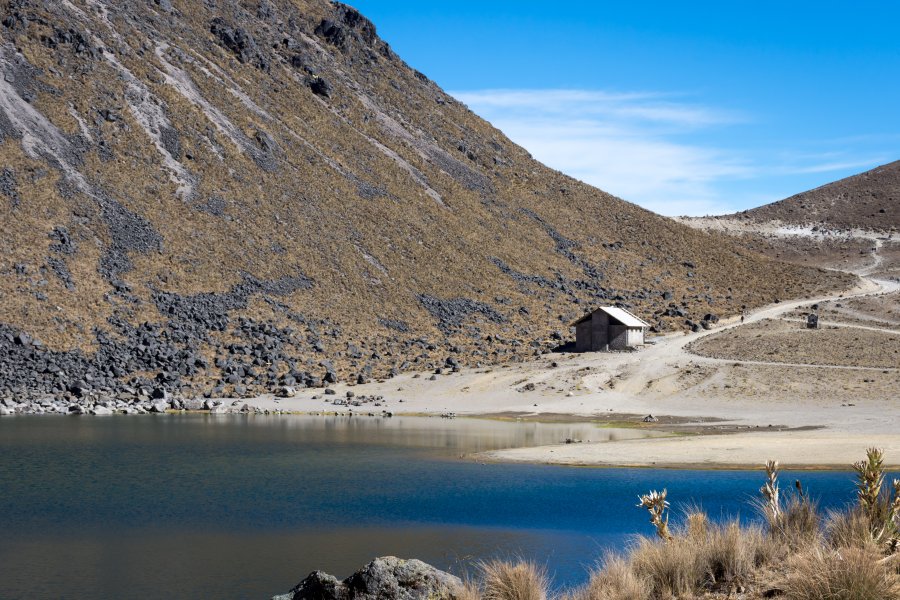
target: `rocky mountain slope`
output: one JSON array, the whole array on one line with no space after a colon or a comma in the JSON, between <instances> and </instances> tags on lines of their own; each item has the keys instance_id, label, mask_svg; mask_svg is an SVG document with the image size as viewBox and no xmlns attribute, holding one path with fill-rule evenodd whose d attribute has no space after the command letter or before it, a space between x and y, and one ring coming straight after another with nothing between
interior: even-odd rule
<instances>
[{"instance_id":1,"label":"rocky mountain slope","mask_svg":"<svg viewBox=\"0 0 900 600\"><path fill-rule=\"evenodd\" d=\"M405 370L514 360L553 347L569 335L568 323L597 303L620 303L666 330L711 313L726 314L774 300L848 284L852 278L777 262L742 248L726 236L693 230L548 169L400 59L365 17L348 6L317 0L0 0L0 392L85 396L91 393L244 395L268 391L275 385L316 385L335 380L363 380Z\"/></svg>"},{"instance_id":2,"label":"rocky mountain slope","mask_svg":"<svg viewBox=\"0 0 900 600\"><path fill-rule=\"evenodd\" d=\"M876 231L900 231L900 161L896 161L859 174L845 178L764 206L723 217L744 219L754 222L779 222L786 225L817 226L840 230L861 229Z\"/></svg>"},{"instance_id":3,"label":"rocky mountain slope","mask_svg":"<svg viewBox=\"0 0 900 600\"><path fill-rule=\"evenodd\" d=\"M896 278L900 270L900 160L790 197L784 200L734 214L711 217L679 218L680 222L710 232L724 233L732 236L747 249L780 260L806 266L815 266L884 278Z\"/></svg>"}]
</instances>

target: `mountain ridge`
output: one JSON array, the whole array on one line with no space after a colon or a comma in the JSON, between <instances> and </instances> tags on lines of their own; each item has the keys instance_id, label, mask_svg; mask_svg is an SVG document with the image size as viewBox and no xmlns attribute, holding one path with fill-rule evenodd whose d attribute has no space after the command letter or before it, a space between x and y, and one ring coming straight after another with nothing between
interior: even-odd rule
<instances>
[{"instance_id":1,"label":"mountain ridge","mask_svg":"<svg viewBox=\"0 0 900 600\"><path fill-rule=\"evenodd\" d=\"M876 231L900 231L900 159L812 189L763 206L720 217L752 220L756 222L776 221L789 225L816 225L846 230L858 228Z\"/></svg>"},{"instance_id":2,"label":"mountain ridge","mask_svg":"<svg viewBox=\"0 0 900 600\"><path fill-rule=\"evenodd\" d=\"M362 381L405 370L517 360L549 349L567 337L569 322L597 303L619 303L645 315L660 330L678 329L710 312L729 314L779 298L850 284L851 277L776 262L747 251L725 236L692 230L547 168L397 57L369 20L349 6L317 0L187 2L156 0L123 5L99 0L10 0L0 4L0 131L2 240L0 390L74 395L121 390L240 396L268 391L275 385L318 385L339 379Z\"/></svg>"}]
</instances>

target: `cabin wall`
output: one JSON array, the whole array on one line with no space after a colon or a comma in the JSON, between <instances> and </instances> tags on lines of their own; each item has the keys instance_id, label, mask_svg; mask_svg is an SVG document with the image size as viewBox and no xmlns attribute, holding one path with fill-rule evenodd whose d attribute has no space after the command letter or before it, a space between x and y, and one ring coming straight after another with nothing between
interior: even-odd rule
<instances>
[{"instance_id":1,"label":"cabin wall","mask_svg":"<svg viewBox=\"0 0 900 600\"><path fill-rule=\"evenodd\" d=\"M592 324L590 319L576 325L576 352L587 352L592 350Z\"/></svg>"},{"instance_id":2,"label":"cabin wall","mask_svg":"<svg viewBox=\"0 0 900 600\"><path fill-rule=\"evenodd\" d=\"M631 347L635 347L644 345L644 333L643 328L630 328L627 332L627 346Z\"/></svg>"},{"instance_id":3,"label":"cabin wall","mask_svg":"<svg viewBox=\"0 0 900 600\"><path fill-rule=\"evenodd\" d=\"M608 329L610 321L608 315L601 311L597 311L592 315L591 324L591 333L592 337L591 350L596 351L600 351L605 350L606 345L610 343Z\"/></svg>"},{"instance_id":4,"label":"cabin wall","mask_svg":"<svg viewBox=\"0 0 900 600\"><path fill-rule=\"evenodd\" d=\"M626 326L617 324L611 324L609 327L609 339L610 337L609 345L610 349L622 350L628 347L628 329Z\"/></svg>"}]
</instances>

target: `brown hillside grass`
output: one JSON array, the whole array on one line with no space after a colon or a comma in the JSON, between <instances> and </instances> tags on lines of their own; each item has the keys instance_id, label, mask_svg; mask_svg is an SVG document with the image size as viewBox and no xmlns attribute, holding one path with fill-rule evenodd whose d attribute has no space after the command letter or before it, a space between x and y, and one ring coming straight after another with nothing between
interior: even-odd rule
<instances>
[{"instance_id":1,"label":"brown hillside grass","mask_svg":"<svg viewBox=\"0 0 900 600\"><path fill-rule=\"evenodd\" d=\"M151 299L154 290L186 295L227 291L246 275L267 281L302 273L313 281L311 288L267 298L312 321L330 320L341 333L321 340L325 352L296 348L291 359L314 368L326 356L345 380L365 366L345 356L348 342L364 346L376 377L396 368L435 368L455 345L462 364L510 362L553 347L587 307L619 301L665 330L685 328L685 319L663 314L673 301L696 322L711 311L722 317L778 300L851 287L854 277L774 261L745 248L727 236L696 231L549 169L393 54L381 40L360 41L348 28L346 47L338 47L314 33L323 18L340 21L339 8L324 0L273 0L268 21L246 2L199 3L175 0L176 12L163 15L155 3L111 3L107 20L81 1L35 4L29 26L4 30L10 44L37 70L33 105L54 128L72 137L85 129L73 166L91 189L60 191L61 170L38 154L28 157L18 139L0 140L0 163L13 169L21 202L16 206L0 197L0 321L25 330L52 349L91 348L94 328L110 333L110 316L121 316L133 323L166 321ZM94 196L101 192L147 221L163 240L160 250L127 252L133 268L122 274L135 302L117 304L111 283L99 275L98 266L113 237ZM159 108L181 139L177 167L193 179L192 194L179 197L171 166L138 116L137 97ZM485 303L501 317L492 321L476 313L464 314L451 334L421 305L419 294ZM239 59L209 31L216 17L243 28L269 63L267 69ZM68 227L79 249L65 259L76 286L69 291L48 272L48 234L57 226ZM114 49L115 53L76 54L70 44L45 44L55 29L92 32L92 45ZM296 58L306 62L334 87L329 99L314 95ZM263 169L253 159L260 133L274 141L275 168ZM385 319L408 324L407 332L385 327ZM281 312L271 318L281 328L293 323ZM17 264L27 265L34 277L16 275ZM422 338L435 350L408 347ZM104 109L116 112L113 121L98 116ZM233 320L250 312L234 309ZM152 32L136 23L154 23Z\"/></svg>"}]
</instances>

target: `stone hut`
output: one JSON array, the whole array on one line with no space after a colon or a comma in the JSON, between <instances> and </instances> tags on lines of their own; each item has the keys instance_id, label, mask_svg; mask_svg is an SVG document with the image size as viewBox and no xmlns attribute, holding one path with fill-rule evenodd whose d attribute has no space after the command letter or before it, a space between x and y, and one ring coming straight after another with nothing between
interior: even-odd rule
<instances>
[{"instance_id":1,"label":"stone hut","mask_svg":"<svg viewBox=\"0 0 900 600\"><path fill-rule=\"evenodd\" d=\"M644 345L644 330L650 325L626 310L616 307L608 307L600 307L587 314L573 324L576 329L576 352L619 350Z\"/></svg>"}]
</instances>

